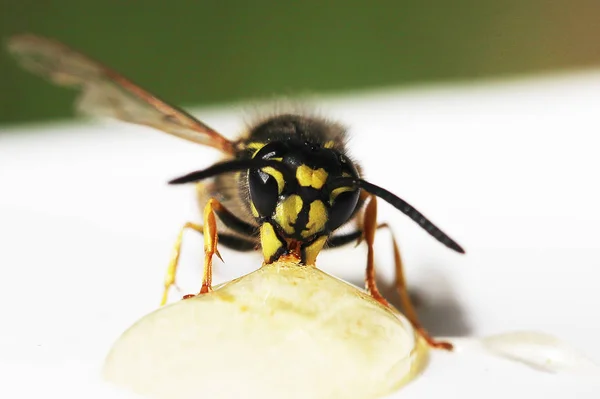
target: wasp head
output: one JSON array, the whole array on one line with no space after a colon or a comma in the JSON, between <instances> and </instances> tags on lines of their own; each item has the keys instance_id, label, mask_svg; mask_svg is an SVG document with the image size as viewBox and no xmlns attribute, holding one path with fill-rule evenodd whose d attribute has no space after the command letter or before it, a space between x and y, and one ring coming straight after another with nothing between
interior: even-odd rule
<instances>
[{"instance_id":1,"label":"wasp head","mask_svg":"<svg viewBox=\"0 0 600 399\"><path fill-rule=\"evenodd\" d=\"M340 177L358 178L357 168L345 155L324 145L298 140L270 141L254 153L253 159L265 161L276 161L280 165L248 170L248 181L252 212L261 221L269 221L275 224L283 235L293 239L304 240L317 235L327 234L339 227L349 220L356 210L359 198L359 189L355 187L340 187L330 190L328 183Z\"/></svg>"}]
</instances>

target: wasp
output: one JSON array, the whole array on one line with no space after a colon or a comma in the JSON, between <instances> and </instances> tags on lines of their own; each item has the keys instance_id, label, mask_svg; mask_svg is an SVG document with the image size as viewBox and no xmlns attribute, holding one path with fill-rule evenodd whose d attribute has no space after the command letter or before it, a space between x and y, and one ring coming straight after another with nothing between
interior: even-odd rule
<instances>
[{"instance_id":1,"label":"wasp","mask_svg":"<svg viewBox=\"0 0 600 399\"><path fill-rule=\"evenodd\" d=\"M202 283L198 296L211 291L213 255L220 257L216 244L238 251L261 251L266 265L281 260L294 262L300 267L314 266L320 251L363 241L367 244L365 290L384 306L391 306L378 290L375 279L374 242L376 230L390 227L385 223L377 224L377 197L382 199L406 215L437 240L454 251L464 253L464 249L412 206L391 192L361 178L361 166L348 155L346 144L346 129L340 124L319 117L290 113L273 115L253 124L238 140L230 140L183 110L169 104L141 88L115 71L71 48L52 39L26 34L14 36L8 40L8 49L26 69L59 85L80 88L77 104L79 111L92 116L110 117L135 124L146 125L189 141L215 148L223 154L222 160L206 168L172 180L170 185L196 183L203 212L203 225L188 222L180 230L167 271L162 304L166 302L169 287L174 286L183 232L189 228L203 234L205 255ZM433 339L420 323L407 291L398 244L392 233L397 287L406 316L429 345L436 348L451 349L451 344ZM354 224L354 230L343 234L337 231L347 224Z\"/></svg>"}]
</instances>

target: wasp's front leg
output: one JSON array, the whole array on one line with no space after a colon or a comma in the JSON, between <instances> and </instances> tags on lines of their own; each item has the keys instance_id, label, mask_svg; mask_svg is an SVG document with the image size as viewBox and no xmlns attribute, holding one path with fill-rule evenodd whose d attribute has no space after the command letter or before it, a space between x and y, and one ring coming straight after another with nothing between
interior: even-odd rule
<instances>
[{"instance_id":1,"label":"wasp's front leg","mask_svg":"<svg viewBox=\"0 0 600 399\"><path fill-rule=\"evenodd\" d=\"M203 273L201 288L199 294L207 293L212 291L212 260L214 255L216 254L222 262L222 258L217 248L218 238L215 210L216 207L224 207L215 199L211 198L207 203L204 209L203 219L204 219L203 231L204 241L204 249L205 255Z\"/></svg>"}]
</instances>

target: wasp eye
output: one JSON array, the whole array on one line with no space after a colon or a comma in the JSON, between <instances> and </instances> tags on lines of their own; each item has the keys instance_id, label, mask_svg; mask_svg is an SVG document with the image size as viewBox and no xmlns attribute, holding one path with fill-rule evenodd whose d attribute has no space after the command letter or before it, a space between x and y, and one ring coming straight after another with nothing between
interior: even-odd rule
<instances>
[{"instance_id":1,"label":"wasp eye","mask_svg":"<svg viewBox=\"0 0 600 399\"><path fill-rule=\"evenodd\" d=\"M269 216L273 214L278 201L279 192L277 179L270 174L265 172L262 170L255 169L249 171L249 189L252 203L258 212L260 216Z\"/></svg>"},{"instance_id":2,"label":"wasp eye","mask_svg":"<svg viewBox=\"0 0 600 399\"><path fill-rule=\"evenodd\" d=\"M339 227L349 220L357 205L359 198L359 190L351 190L347 188L340 188L342 189L337 189L332 192L331 208L329 214L328 229L332 231ZM346 190L336 195L336 190Z\"/></svg>"}]
</instances>

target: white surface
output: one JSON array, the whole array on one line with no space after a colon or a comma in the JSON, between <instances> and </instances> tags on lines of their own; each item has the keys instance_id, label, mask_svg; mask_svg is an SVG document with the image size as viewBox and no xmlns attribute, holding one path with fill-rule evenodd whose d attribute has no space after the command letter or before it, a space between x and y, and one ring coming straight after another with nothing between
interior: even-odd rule
<instances>
[{"instance_id":1,"label":"white surface","mask_svg":"<svg viewBox=\"0 0 600 399\"><path fill-rule=\"evenodd\" d=\"M421 312L424 324L438 335L468 334L480 336L515 330L538 330L554 334L600 363L600 292L597 288L600 266L600 191L599 187L600 73L510 83L382 93L316 103L319 110L351 127L350 153L364 165L368 179L396 193L423 212L467 249L467 256L456 255L436 242L399 212L380 202L379 219L390 221L401 243L409 284L423 295ZM206 166L218 158L218 153L145 128L116 123L83 123L0 130L0 264L2 268L0 366L0 397L33 397L45 393L100 395L94 375L113 340L136 319L155 308L160 298L163 275L178 228L186 219L199 221L191 187L168 187L166 180ZM394 396L405 398L444 396L502 398L506 395L593 398L600 396L600 382L561 375L542 374L521 365L484 356L437 353L425 375ZM359 283L364 269L364 248L348 248L320 255L318 265L327 272ZM190 232L185 239L179 283L187 293L199 289L202 240ZM240 108L198 110L194 113L211 126L232 138L243 124ZM246 256L222 249L225 265L216 262L216 283L247 272L260 265L260 255ZM383 280L392 277L392 252L385 232L379 236L377 256ZM341 258L355 266L341 270ZM234 271L227 264L244 264ZM20 389L7 396L6 389Z\"/></svg>"}]
</instances>

